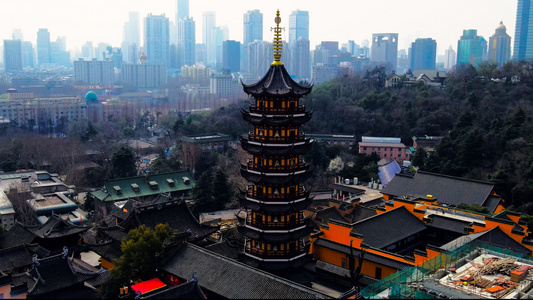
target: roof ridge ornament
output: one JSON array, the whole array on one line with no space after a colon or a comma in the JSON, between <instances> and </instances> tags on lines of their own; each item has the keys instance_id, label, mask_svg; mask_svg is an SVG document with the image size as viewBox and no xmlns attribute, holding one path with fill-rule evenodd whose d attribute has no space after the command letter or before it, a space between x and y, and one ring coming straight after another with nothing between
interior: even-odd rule
<instances>
[{"instance_id":1,"label":"roof ridge ornament","mask_svg":"<svg viewBox=\"0 0 533 300\"><path fill-rule=\"evenodd\" d=\"M283 46L281 36L281 31L285 29L279 26L280 22L281 24L281 19L280 14L278 8L275 19L276 27L270 29L275 31L274 32L274 37L273 48L274 60L272 64L273 65L284 65L281 61L281 57L282 49Z\"/></svg>"}]
</instances>

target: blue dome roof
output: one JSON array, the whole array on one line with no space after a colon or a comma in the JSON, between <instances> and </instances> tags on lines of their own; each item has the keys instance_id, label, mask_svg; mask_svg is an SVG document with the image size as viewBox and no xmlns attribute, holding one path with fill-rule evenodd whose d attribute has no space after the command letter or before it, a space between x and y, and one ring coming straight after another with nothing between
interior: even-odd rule
<instances>
[{"instance_id":1,"label":"blue dome roof","mask_svg":"<svg viewBox=\"0 0 533 300\"><path fill-rule=\"evenodd\" d=\"M89 101L90 100L95 101L93 100L98 100L98 96L92 91L90 91L86 94L85 99Z\"/></svg>"}]
</instances>

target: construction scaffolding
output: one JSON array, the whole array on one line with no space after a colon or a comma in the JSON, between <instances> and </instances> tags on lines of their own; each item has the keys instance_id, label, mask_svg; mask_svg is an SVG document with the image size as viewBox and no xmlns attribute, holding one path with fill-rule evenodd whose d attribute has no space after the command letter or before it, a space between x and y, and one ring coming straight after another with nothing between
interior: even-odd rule
<instances>
[{"instance_id":1,"label":"construction scaffolding","mask_svg":"<svg viewBox=\"0 0 533 300\"><path fill-rule=\"evenodd\" d=\"M438 280L453 272L462 266L471 262L480 255L487 254L503 258L502 261L498 263L505 271L510 259L525 264L533 265L533 258L526 254L499 247L480 241L474 240L462 245L441 253L441 254L425 262L422 266L406 268L362 289L361 293L364 298L373 299L393 298L398 299L431 299L454 298L499 298L504 296L503 291L500 295L494 294L489 297L482 295L479 288L468 290L466 285L460 287L463 289L456 289L448 287L439 283ZM482 282L481 277L478 275L483 273L478 271L474 276L478 276L478 282ZM529 282L526 287L521 287L523 290L532 288Z\"/></svg>"}]
</instances>

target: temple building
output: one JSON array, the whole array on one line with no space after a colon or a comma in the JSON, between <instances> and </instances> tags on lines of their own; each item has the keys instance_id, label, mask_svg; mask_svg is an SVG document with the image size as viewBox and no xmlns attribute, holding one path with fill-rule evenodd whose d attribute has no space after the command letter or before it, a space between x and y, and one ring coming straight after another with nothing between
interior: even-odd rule
<instances>
[{"instance_id":1,"label":"temple building","mask_svg":"<svg viewBox=\"0 0 533 300\"><path fill-rule=\"evenodd\" d=\"M304 187L303 182L312 175L309 166L304 162L302 156L310 150L313 141L304 135L299 127L311 119L311 112L305 110L304 105L299 105L299 100L310 93L312 89L311 85L300 86L291 78L281 61L282 45L279 10L275 19L276 24L273 44L274 60L265 76L254 84L243 84L244 91L256 101L249 105L249 110L242 110L243 119L253 126L253 131L241 139L242 148L250 154L251 158L246 165L241 166L241 175L251 184L241 195L241 203L246 211L246 218L240 220L239 232L246 237L243 261L252 266L271 271L284 270L302 265L311 259L308 249L309 245L306 238L312 230L312 223L309 218L305 218L303 210L310 204L309 192Z\"/></svg>"}]
</instances>

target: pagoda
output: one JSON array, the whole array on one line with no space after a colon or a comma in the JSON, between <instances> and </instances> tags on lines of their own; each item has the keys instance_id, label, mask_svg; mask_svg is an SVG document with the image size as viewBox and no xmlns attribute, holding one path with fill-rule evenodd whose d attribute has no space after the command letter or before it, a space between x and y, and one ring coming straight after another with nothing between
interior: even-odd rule
<instances>
[{"instance_id":1,"label":"pagoda","mask_svg":"<svg viewBox=\"0 0 533 300\"><path fill-rule=\"evenodd\" d=\"M270 271L283 270L301 266L310 260L312 256L308 252L309 245L306 239L313 229L310 220L304 217L303 210L310 205L309 191L305 190L303 182L311 176L310 166L303 161L302 156L311 149L313 141L305 137L299 127L311 119L312 112L305 110L304 105L300 105L299 100L311 92L313 85L299 85L290 76L281 61L282 46L279 9L274 20L276 24L273 44L274 60L265 76L253 85L243 84L244 91L256 100L249 105L249 110L241 110L243 119L255 127L247 136L241 138L242 148L249 153L251 158L246 165L241 165L241 174L250 184L247 189L241 193L240 201L246 212L246 217L240 220L239 232L245 236L245 250L242 260L255 267Z\"/></svg>"}]
</instances>

